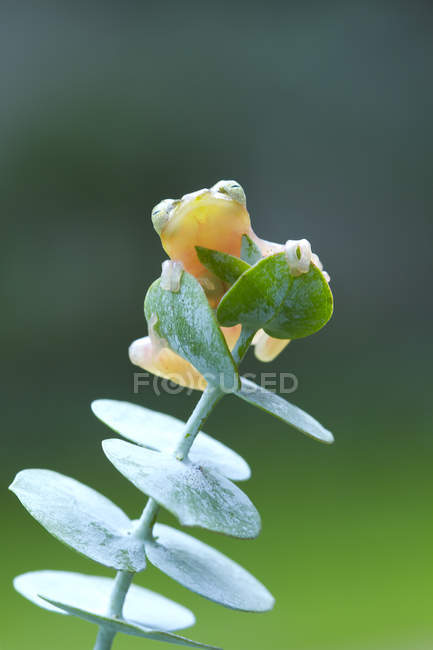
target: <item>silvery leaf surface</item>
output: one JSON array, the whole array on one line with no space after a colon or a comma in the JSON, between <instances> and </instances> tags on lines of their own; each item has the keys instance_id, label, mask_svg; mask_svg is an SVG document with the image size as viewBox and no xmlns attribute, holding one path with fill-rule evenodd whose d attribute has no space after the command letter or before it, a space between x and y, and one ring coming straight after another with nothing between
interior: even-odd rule
<instances>
[{"instance_id":1,"label":"silvery leaf surface","mask_svg":"<svg viewBox=\"0 0 433 650\"><path fill-rule=\"evenodd\" d=\"M215 549L183 532L162 524L156 523L153 529L154 539L146 541L146 552L149 562L187 588L213 601L230 608L246 611L262 612L271 609L274 604L274 599L267 589L253 576L239 565Z\"/></svg>"},{"instance_id":2,"label":"silvery leaf surface","mask_svg":"<svg viewBox=\"0 0 433 650\"><path fill-rule=\"evenodd\" d=\"M118 570L141 571L146 567L146 558L141 544L129 534L132 525L130 519L121 509L100 493L74 479L50 470L40 469L27 469L18 473L10 488L28 511L43 527L55 537L80 553L104 565Z\"/></svg>"},{"instance_id":3,"label":"silvery leaf surface","mask_svg":"<svg viewBox=\"0 0 433 650\"><path fill-rule=\"evenodd\" d=\"M166 453L173 453L181 439L185 424L180 420L172 416L149 409L132 403L114 400L100 399L92 402L92 410L99 419L125 438L144 447ZM205 433L199 432L189 453L190 460L195 464L213 467L229 479L236 481L247 480L251 474L250 467L242 457L231 449Z\"/></svg>"},{"instance_id":4,"label":"silvery leaf surface","mask_svg":"<svg viewBox=\"0 0 433 650\"><path fill-rule=\"evenodd\" d=\"M18 576L14 581L15 589L28 599L43 608L59 613L73 615L111 630L115 632L189 647L200 648L219 649L174 634L170 631L188 627L194 624L196 618L188 609L160 595L135 585L131 586L126 596L122 618L106 616L110 595L113 589L114 579L57 571L36 571Z\"/></svg>"},{"instance_id":5,"label":"silvery leaf surface","mask_svg":"<svg viewBox=\"0 0 433 650\"><path fill-rule=\"evenodd\" d=\"M171 349L192 364L205 378L208 382L216 386L223 386L226 391L235 390L239 387L238 371L223 335L200 283L189 273L183 270L177 292L161 288L161 278L155 281L147 292L144 308L147 321L151 323L157 336L166 342Z\"/></svg>"},{"instance_id":6,"label":"silvery leaf surface","mask_svg":"<svg viewBox=\"0 0 433 650\"><path fill-rule=\"evenodd\" d=\"M214 470L187 461L183 463L171 456L150 450L116 439L103 441L103 448L107 457L119 471L139 489L177 517L184 526L197 526L239 538L254 538L258 536L261 527L260 516L249 498L236 485Z\"/></svg>"}]
</instances>

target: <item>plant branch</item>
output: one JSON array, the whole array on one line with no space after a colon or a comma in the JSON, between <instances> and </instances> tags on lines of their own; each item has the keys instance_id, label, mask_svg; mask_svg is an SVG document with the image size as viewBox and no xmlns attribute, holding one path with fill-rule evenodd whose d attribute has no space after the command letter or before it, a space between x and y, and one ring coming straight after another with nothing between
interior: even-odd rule
<instances>
[{"instance_id":1,"label":"plant branch","mask_svg":"<svg viewBox=\"0 0 433 650\"><path fill-rule=\"evenodd\" d=\"M224 394L223 390L219 387L208 384L187 422L184 429L182 437L173 455L179 460L185 460L194 441L201 427L211 412L218 401L222 398Z\"/></svg>"},{"instance_id":2,"label":"plant branch","mask_svg":"<svg viewBox=\"0 0 433 650\"><path fill-rule=\"evenodd\" d=\"M108 628L109 627L100 626L98 632L94 647L94 650L109 650L112 648L112 644L115 636L115 632Z\"/></svg>"},{"instance_id":3,"label":"plant branch","mask_svg":"<svg viewBox=\"0 0 433 650\"><path fill-rule=\"evenodd\" d=\"M223 390L219 387L208 384L185 425L181 439L173 455L180 461L186 460L190 449L201 427L216 404L224 394ZM110 617L122 618L123 605L129 588L134 577L134 573L119 570L116 575L107 613ZM138 523L133 533L135 537L144 541L150 537L160 507L153 498L149 498ZM100 626L93 650L110 650L116 633L104 626Z\"/></svg>"},{"instance_id":4,"label":"plant branch","mask_svg":"<svg viewBox=\"0 0 433 650\"><path fill-rule=\"evenodd\" d=\"M133 533L133 536L141 540L145 541L151 534L152 529L158 513L159 506L155 500L151 498L149 498L144 509L136 527Z\"/></svg>"}]
</instances>

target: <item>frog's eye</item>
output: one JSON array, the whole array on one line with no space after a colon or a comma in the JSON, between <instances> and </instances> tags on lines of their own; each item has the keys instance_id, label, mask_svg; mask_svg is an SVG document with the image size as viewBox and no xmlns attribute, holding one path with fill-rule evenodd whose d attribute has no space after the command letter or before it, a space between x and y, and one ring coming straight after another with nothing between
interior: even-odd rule
<instances>
[{"instance_id":1,"label":"frog's eye","mask_svg":"<svg viewBox=\"0 0 433 650\"><path fill-rule=\"evenodd\" d=\"M159 236L162 232L169 219L174 208L179 202L178 200L168 199L164 199L157 204L152 210L151 216L153 225Z\"/></svg>"},{"instance_id":2,"label":"frog's eye","mask_svg":"<svg viewBox=\"0 0 433 650\"><path fill-rule=\"evenodd\" d=\"M246 207L246 196L244 190L240 184L233 180L220 180L211 188L213 192L217 192L225 194L242 205Z\"/></svg>"}]
</instances>

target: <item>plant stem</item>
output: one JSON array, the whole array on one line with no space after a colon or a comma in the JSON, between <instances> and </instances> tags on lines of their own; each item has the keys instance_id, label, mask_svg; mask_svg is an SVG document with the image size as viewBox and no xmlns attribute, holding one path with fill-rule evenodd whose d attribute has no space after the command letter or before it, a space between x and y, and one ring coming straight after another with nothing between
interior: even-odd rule
<instances>
[{"instance_id":1,"label":"plant stem","mask_svg":"<svg viewBox=\"0 0 433 650\"><path fill-rule=\"evenodd\" d=\"M208 384L192 413L185 425L182 438L179 443L174 453L175 457L179 460L185 460L193 443L203 424L218 401L222 398L224 394L223 390L219 387Z\"/></svg>"},{"instance_id":2,"label":"plant stem","mask_svg":"<svg viewBox=\"0 0 433 650\"><path fill-rule=\"evenodd\" d=\"M134 574L133 572L122 571L118 571L115 578L113 590L110 599L108 609L108 615L117 618L121 618L125 598L132 581Z\"/></svg>"},{"instance_id":3,"label":"plant stem","mask_svg":"<svg viewBox=\"0 0 433 650\"><path fill-rule=\"evenodd\" d=\"M115 632L108 628L100 625L98 632L96 640L94 647L94 650L109 650L112 648L112 644L115 636Z\"/></svg>"},{"instance_id":4,"label":"plant stem","mask_svg":"<svg viewBox=\"0 0 433 650\"><path fill-rule=\"evenodd\" d=\"M221 388L208 384L185 425L182 437L174 453L175 458L182 461L186 460L190 449L202 425L209 415L216 404L224 394ZM118 571L115 580L108 607L107 615L111 617L122 618L123 604L135 573L124 571ZM141 516L138 524L133 534L135 537L144 541L149 538L158 513L159 507L154 499L149 498ZM93 650L110 650L116 633L107 627L100 626Z\"/></svg>"},{"instance_id":5,"label":"plant stem","mask_svg":"<svg viewBox=\"0 0 433 650\"><path fill-rule=\"evenodd\" d=\"M149 498L144 509L140 518L137 526L133 534L136 538L144 541L148 538L151 533L159 508L159 507L155 500L151 498Z\"/></svg>"}]
</instances>

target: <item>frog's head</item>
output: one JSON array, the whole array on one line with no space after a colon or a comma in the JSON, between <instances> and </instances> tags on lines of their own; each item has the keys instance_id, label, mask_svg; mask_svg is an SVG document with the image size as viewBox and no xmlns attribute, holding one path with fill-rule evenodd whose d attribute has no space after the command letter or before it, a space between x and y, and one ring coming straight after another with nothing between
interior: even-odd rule
<instances>
[{"instance_id":1,"label":"frog's head","mask_svg":"<svg viewBox=\"0 0 433 650\"><path fill-rule=\"evenodd\" d=\"M197 230L199 226L203 229L211 228L217 224L219 230L232 230L237 221L241 221L247 229L251 227L248 213L246 209L246 195L240 184L235 181L229 181L221 180L209 189L205 188L185 195L180 199L165 199L159 202L152 210L152 221L155 229L163 241L181 232L190 230L193 224Z\"/></svg>"},{"instance_id":2,"label":"frog's head","mask_svg":"<svg viewBox=\"0 0 433 650\"><path fill-rule=\"evenodd\" d=\"M185 269L199 280L212 302L217 301L224 289L221 281L202 265L197 256L195 247L200 246L239 256L243 234L252 235L251 222L246 206L246 199L244 191L240 184L232 180L221 180L209 189L204 189L184 195L181 199L166 199L157 204L152 211L152 222L170 259L181 261Z\"/></svg>"}]
</instances>

